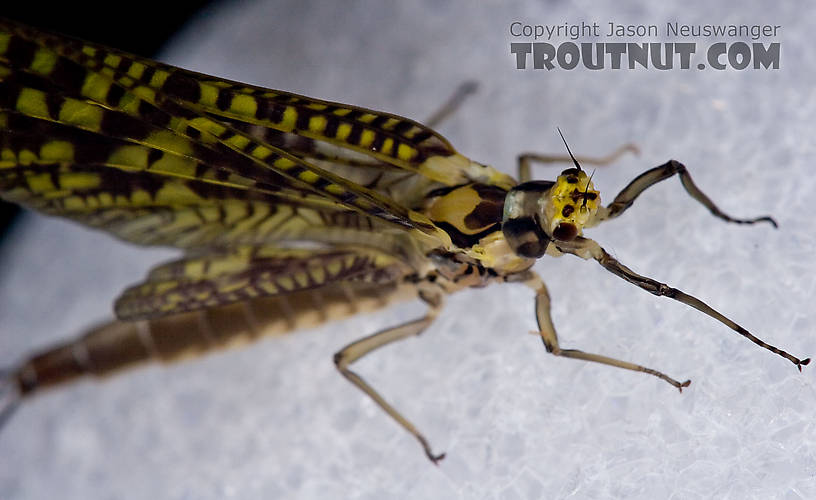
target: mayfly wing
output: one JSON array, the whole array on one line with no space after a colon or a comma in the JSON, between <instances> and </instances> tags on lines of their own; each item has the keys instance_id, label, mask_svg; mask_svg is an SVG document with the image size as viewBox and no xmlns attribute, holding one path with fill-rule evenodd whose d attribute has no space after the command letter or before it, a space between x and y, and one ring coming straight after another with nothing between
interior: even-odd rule
<instances>
[{"instance_id":1,"label":"mayfly wing","mask_svg":"<svg viewBox=\"0 0 816 500\"><path fill-rule=\"evenodd\" d=\"M0 191L5 198L46 213L68 217L94 227L102 228L126 240L142 244L160 244L186 248L295 237L309 226L337 225L341 215L363 219L374 225L389 226L377 219L359 214L338 203L316 195L273 186L253 185L253 181L237 175L223 176L198 160L117 139L10 112L0 112L0 149Z\"/></svg>"},{"instance_id":2,"label":"mayfly wing","mask_svg":"<svg viewBox=\"0 0 816 500\"><path fill-rule=\"evenodd\" d=\"M449 245L446 235L423 216L381 194L307 162L301 158L282 149L261 142L255 136L244 133L217 119L218 114L225 114L233 120L242 118L239 110L255 109L255 116L264 102L275 109L268 95L266 101L242 92L216 93L232 97L209 101L218 79L197 80L198 75L180 70L176 71L157 63L145 64L136 59L112 54L102 57L105 62L119 61L115 71L85 53L99 54L103 49L78 42L71 43L6 23L0 33L0 62L4 100L0 104L8 117L6 130L10 130L15 115L74 128L197 161L199 168L182 172L208 182L206 176L196 175L207 167L213 169L215 178L237 176L251 184L247 189L273 190L272 186L294 192L319 196L362 214L428 237L438 245ZM349 147L350 135L341 141L338 132L327 141ZM295 106L284 105L282 114L285 118L297 113ZM24 160L19 157L6 159L6 165L23 164ZM189 100L191 87L197 88L196 100ZM139 78L153 84L156 88L141 84ZM273 125L272 121L266 118L260 126ZM226 81L221 87L228 89L232 84ZM308 123L320 121L313 116Z\"/></svg>"},{"instance_id":3,"label":"mayfly wing","mask_svg":"<svg viewBox=\"0 0 816 500\"><path fill-rule=\"evenodd\" d=\"M190 257L161 265L150 272L145 281L126 290L116 301L115 308L118 317L125 320L144 319L214 307L236 302L318 288L341 281L350 281L370 283L392 283L411 270L395 256L362 248L289 249L270 246L240 246L222 252Z\"/></svg>"},{"instance_id":4,"label":"mayfly wing","mask_svg":"<svg viewBox=\"0 0 816 500\"><path fill-rule=\"evenodd\" d=\"M327 155L320 151L320 142L338 147L328 157L344 157L355 151L395 167L419 173L450 186L468 180L457 171L445 172L428 167L428 159L458 155L448 141L434 130L415 121L393 114L217 78L138 57L96 44L17 27L17 32L31 41L53 47L61 55L75 61L84 67L107 75L145 97L162 97L218 119L242 131L258 136L257 130L268 129L279 133L265 135L270 144L284 146L287 151L302 156ZM280 139L290 134L307 140Z\"/></svg>"}]
</instances>

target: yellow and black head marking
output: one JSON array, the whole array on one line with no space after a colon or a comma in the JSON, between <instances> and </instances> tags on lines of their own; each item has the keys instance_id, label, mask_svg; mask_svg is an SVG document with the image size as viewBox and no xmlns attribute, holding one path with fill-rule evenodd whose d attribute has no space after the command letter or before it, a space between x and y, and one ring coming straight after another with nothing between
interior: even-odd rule
<instances>
[{"instance_id":1,"label":"yellow and black head marking","mask_svg":"<svg viewBox=\"0 0 816 500\"><path fill-rule=\"evenodd\" d=\"M571 241L581 234L584 227L591 224L600 204L599 192L595 190L590 177L585 171L576 169L567 169L559 176L546 197L539 202L543 215L544 229L556 239L562 241Z\"/></svg>"},{"instance_id":2,"label":"yellow and black head marking","mask_svg":"<svg viewBox=\"0 0 816 500\"><path fill-rule=\"evenodd\" d=\"M523 257L537 258L545 254L551 240L569 242L582 235L583 228L598 224L595 219L601 205L599 192L594 189L591 177L587 175L573 155L560 130L558 130L575 167L564 170L555 181L529 181L518 185L511 189L506 199L503 216L502 229L505 236L514 252Z\"/></svg>"},{"instance_id":3,"label":"yellow and black head marking","mask_svg":"<svg viewBox=\"0 0 816 500\"><path fill-rule=\"evenodd\" d=\"M593 226L600 206L600 195L585 172L578 167L564 170L555 181L531 181L520 184L509 191L505 202L502 226L502 230L512 249L520 256L534 258L543 256L552 240L568 242L582 235L583 228Z\"/></svg>"}]
</instances>

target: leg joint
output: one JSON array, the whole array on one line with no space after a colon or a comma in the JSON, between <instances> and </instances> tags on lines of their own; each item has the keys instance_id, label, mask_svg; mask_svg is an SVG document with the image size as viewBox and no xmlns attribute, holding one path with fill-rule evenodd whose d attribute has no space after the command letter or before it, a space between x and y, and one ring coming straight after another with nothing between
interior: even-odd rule
<instances>
[{"instance_id":1,"label":"leg joint","mask_svg":"<svg viewBox=\"0 0 816 500\"><path fill-rule=\"evenodd\" d=\"M543 343L547 352L556 356L558 356L561 354L561 350L559 346L545 338L542 338Z\"/></svg>"},{"instance_id":2,"label":"leg joint","mask_svg":"<svg viewBox=\"0 0 816 500\"><path fill-rule=\"evenodd\" d=\"M673 160L669 160L668 165L671 169L671 173L673 174L678 173L686 173L687 171L686 167L680 162L672 159Z\"/></svg>"},{"instance_id":3,"label":"leg joint","mask_svg":"<svg viewBox=\"0 0 816 500\"><path fill-rule=\"evenodd\" d=\"M346 368L347 364L345 361L345 356L344 356L342 351L338 351L340 352L335 353L333 357L333 361L336 366L338 370L342 371Z\"/></svg>"}]
</instances>

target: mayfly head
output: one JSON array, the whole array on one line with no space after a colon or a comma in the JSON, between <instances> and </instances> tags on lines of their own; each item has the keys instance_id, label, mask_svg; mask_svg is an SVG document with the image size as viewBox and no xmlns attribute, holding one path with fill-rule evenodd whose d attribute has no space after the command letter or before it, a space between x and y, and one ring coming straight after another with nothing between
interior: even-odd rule
<instances>
[{"instance_id":1,"label":"mayfly head","mask_svg":"<svg viewBox=\"0 0 816 500\"><path fill-rule=\"evenodd\" d=\"M511 189L505 200L502 229L505 237L513 250L520 256L535 258L542 256L551 240L570 241L581 235L584 227L591 224L600 206L600 194L594 187L590 177L584 171L571 168L562 172L555 181L532 181L520 184Z\"/></svg>"},{"instance_id":2,"label":"mayfly head","mask_svg":"<svg viewBox=\"0 0 816 500\"><path fill-rule=\"evenodd\" d=\"M575 166L563 171L555 181L531 181L520 184L511 189L505 201L502 230L512 249L520 256L536 258L544 254L550 241L570 241L581 235L584 227L591 224L600 206L600 194L594 187L591 176L586 173L572 154L565 140L563 141Z\"/></svg>"},{"instance_id":3,"label":"mayfly head","mask_svg":"<svg viewBox=\"0 0 816 500\"><path fill-rule=\"evenodd\" d=\"M600 196L598 191L594 189L591 178L584 170L566 169L557 179L547 196L539 201L543 217L542 221L546 221L548 233L556 240L569 241L582 234L583 229L594 217L600 205Z\"/></svg>"}]
</instances>

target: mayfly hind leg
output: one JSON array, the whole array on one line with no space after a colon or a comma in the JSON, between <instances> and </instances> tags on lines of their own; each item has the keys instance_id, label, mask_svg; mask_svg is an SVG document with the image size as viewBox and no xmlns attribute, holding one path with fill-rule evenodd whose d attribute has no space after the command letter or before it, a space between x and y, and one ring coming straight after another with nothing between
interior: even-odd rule
<instances>
[{"instance_id":1,"label":"mayfly hind leg","mask_svg":"<svg viewBox=\"0 0 816 500\"><path fill-rule=\"evenodd\" d=\"M533 163L549 164L554 163L573 163L573 158L568 155L553 155L533 153L523 153L517 157L518 167L518 173L519 181L523 183L532 180L532 174L531 169ZM600 157L591 157L579 156L574 158L581 164L599 166L606 166L611 164L627 153L640 154L638 149L634 144L628 143L619 147L607 155Z\"/></svg>"},{"instance_id":2,"label":"mayfly hind leg","mask_svg":"<svg viewBox=\"0 0 816 500\"><path fill-rule=\"evenodd\" d=\"M601 355L574 349L562 349L559 344L555 328L552 321L550 310L550 297L546 286L541 278L535 272L529 272L523 283L535 292L535 311L540 335L547 351L556 356L589 361L638 372L646 373L657 377L667 382L681 391L690 384L690 380L680 382L659 371L636 364Z\"/></svg>"},{"instance_id":3,"label":"mayfly hind leg","mask_svg":"<svg viewBox=\"0 0 816 500\"><path fill-rule=\"evenodd\" d=\"M419 335L432 323L443 307L444 301L444 294L438 289L428 290L422 289L418 296L429 306L426 315L421 318L393 327L378 332L358 340L346 346L335 354L334 361L338 369L342 375L371 398L379 406L401 426L419 441L427 457L436 464L440 460L444 458L445 454L434 454L427 440L410 421L403 416L360 376L349 368L352 363L374 350L394 342L410 337Z\"/></svg>"},{"instance_id":4,"label":"mayfly hind leg","mask_svg":"<svg viewBox=\"0 0 816 500\"><path fill-rule=\"evenodd\" d=\"M630 207L641 193L652 186L675 175L679 175L682 185L690 196L704 206L715 216L727 222L741 224L754 224L760 222L768 222L776 228L778 226L775 220L769 216L764 216L748 219L733 218L722 211L695 185L685 166L676 160L670 160L664 164L653 168L646 171L630 182L615 198L611 203L599 210L597 217L599 221L609 220L619 216Z\"/></svg>"},{"instance_id":5,"label":"mayfly hind leg","mask_svg":"<svg viewBox=\"0 0 816 500\"><path fill-rule=\"evenodd\" d=\"M809 364L810 358L801 360L785 351L763 341L735 322L711 307L701 300L680 290L650 278L637 274L610 255L593 239L579 237L570 242L558 242L557 247L560 252L570 253L585 259L594 259L605 269L628 282L657 296L667 297L692 307L722 323L737 333L763 348L768 350L792 362L801 371L802 366Z\"/></svg>"},{"instance_id":6,"label":"mayfly hind leg","mask_svg":"<svg viewBox=\"0 0 816 500\"><path fill-rule=\"evenodd\" d=\"M425 126L432 128L439 126L445 120L451 116L459 109L466 98L476 92L478 88L478 84L474 81L465 81L457 87L452 95L433 113L423 122Z\"/></svg>"}]
</instances>

